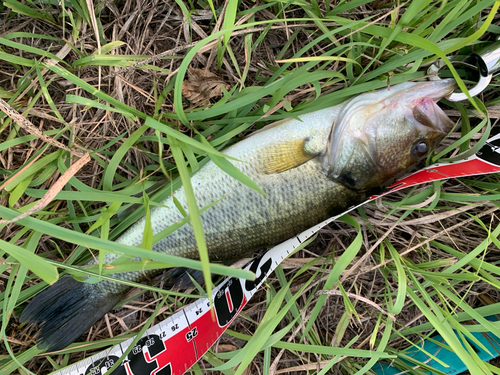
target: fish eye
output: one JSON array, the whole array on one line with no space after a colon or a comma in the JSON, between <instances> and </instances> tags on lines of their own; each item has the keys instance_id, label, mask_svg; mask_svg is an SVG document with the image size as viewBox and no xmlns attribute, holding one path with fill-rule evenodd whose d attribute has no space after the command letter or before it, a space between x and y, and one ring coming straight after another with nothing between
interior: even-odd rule
<instances>
[{"instance_id":1,"label":"fish eye","mask_svg":"<svg viewBox=\"0 0 500 375\"><path fill-rule=\"evenodd\" d=\"M424 141L419 141L413 145L413 154L418 157L422 157L423 156L427 153L428 149L428 146L426 142Z\"/></svg>"}]
</instances>

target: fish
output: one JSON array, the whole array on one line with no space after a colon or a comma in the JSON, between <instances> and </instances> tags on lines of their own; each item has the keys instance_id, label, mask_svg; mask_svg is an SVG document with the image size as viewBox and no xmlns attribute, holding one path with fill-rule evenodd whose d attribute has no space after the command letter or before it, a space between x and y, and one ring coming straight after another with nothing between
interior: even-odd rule
<instances>
[{"instance_id":1,"label":"fish","mask_svg":"<svg viewBox=\"0 0 500 375\"><path fill-rule=\"evenodd\" d=\"M300 116L298 119L286 119L269 125L222 151L234 160L233 164L255 182L265 194L250 188L223 172L211 161L204 165L191 179L197 203L200 208L212 205L200 214L210 260L220 262L237 259L256 251L275 245L357 204L428 155L455 125L436 103L454 91L456 81L449 79L440 81L407 82L376 91L360 94L341 104ZM117 304L131 287L114 281L80 282L67 274L34 297L19 317L22 323L36 323L40 324L36 339L38 348L47 351L61 350L75 341ZM185 225L153 245L152 250L197 260L199 256L193 229L190 225ZM183 219L183 214L176 204L188 211L185 193L182 187L174 192L177 203L171 196L151 210L150 219L154 234ZM132 246L141 246L146 219L142 218L115 241ZM113 273L114 278L140 282L159 270ZM112 263L119 255L106 253L104 264Z\"/></svg>"}]
</instances>

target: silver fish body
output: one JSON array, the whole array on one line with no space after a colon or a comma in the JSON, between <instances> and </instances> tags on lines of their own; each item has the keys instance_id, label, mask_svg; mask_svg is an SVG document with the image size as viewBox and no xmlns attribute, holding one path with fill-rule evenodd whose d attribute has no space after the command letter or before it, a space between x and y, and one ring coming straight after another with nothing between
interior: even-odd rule
<instances>
[{"instance_id":1,"label":"silver fish body","mask_svg":"<svg viewBox=\"0 0 500 375\"><path fill-rule=\"evenodd\" d=\"M264 195L251 189L224 173L211 161L191 178L197 202L200 208L216 203L200 214L211 260L218 261L236 259L255 250L276 244L330 217L363 200L368 192L381 187L387 181L405 170L429 152L454 125L435 103L454 89L454 82L449 80L418 83L406 83L394 86L390 89L360 95L340 105L301 116L301 120L285 120L271 125L223 151L237 160L234 164L262 188ZM42 323L38 340L41 347L50 350L63 348L76 339L116 304L127 290L127 286L116 282L80 283L67 276L35 297L22 314L21 321ZM153 250L195 259L199 257L192 226L185 225L154 245ZM171 196L151 211L151 222L155 234L184 218ZM140 246L145 223L144 217L122 235L117 242L133 246ZM115 278L138 281L155 271L116 273ZM174 192L176 198L187 212L185 191L181 188ZM117 255L106 254L105 263L111 263Z\"/></svg>"},{"instance_id":2,"label":"silver fish body","mask_svg":"<svg viewBox=\"0 0 500 375\"><path fill-rule=\"evenodd\" d=\"M214 206L201 213L202 222L210 258L214 261L235 260L254 251L281 242L354 204L364 197L363 193L356 192L330 179L323 170L322 159L317 157L279 173L269 173L270 164L277 161L306 144L318 155L325 153L332 124L341 107L335 106L303 116L301 120L285 120L279 126L260 132L226 149L224 153L237 159L233 164L260 186L265 195L249 188L225 173L212 162L207 163L191 180L197 203L201 208L218 201ZM194 259L198 259L198 251L192 226L185 225L153 246L153 250ZM154 234L183 219L170 196L161 203L163 207L152 208L151 219ZM115 242L136 246L141 244L145 221L143 217ZM134 281L144 278L144 272L131 272L112 276ZM173 193L185 210L188 211L183 187ZM111 282L103 282L100 286L116 292L126 286ZM117 256L108 252L105 261L110 264Z\"/></svg>"}]
</instances>

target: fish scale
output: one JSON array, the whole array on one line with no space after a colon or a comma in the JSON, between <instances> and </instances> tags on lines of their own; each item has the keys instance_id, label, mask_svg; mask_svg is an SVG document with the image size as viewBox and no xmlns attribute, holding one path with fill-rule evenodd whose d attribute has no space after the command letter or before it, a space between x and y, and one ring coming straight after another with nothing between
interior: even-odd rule
<instances>
[{"instance_id":1,"label":"fish scale","mask_svg":"<svg viewBox=\"0 0 500 375\"><path fill-rule=\"evenodd\" d=\"M333 119L341 105L303 116L302 121L294 119L280 122L280 127L273 127L264 132L258 132L245 140L224 150L225 154L236 159L233 164L260 186L265 195L251 189L222 171L210 160L191 180L197 203L200 209L217 201L214 206L200 214L210 258L214 261L236 260L252 252L282 241L294 235L327 218L361 199L364 195L353 192L342 185L331 180L321 171L321 162L315 158L295 168L276 174L261 173L262 154L280 154L279 149L283 138L289 141L306 139L314 140L316 152L325 152L332 123L325 120L325 115ZM188 223L154 245L152 250L198 260L199 255L193 228ZM175 205L172 196L151 209L151 222L154 235L185 218ZM115 242L136 246L142 243L145 220L144 216L120 237ZM157 269L113 274L109 277L137 282L155 274ZM128 290L129 286L106 280L98 282L101 293L118 293ZM188 209L184 188L182 187L174 192L175 197L187 213ZM103 263L112 263L119 255L106 253ZM312 128L311 123L321 125Z\"/></svg>"},{"instance_id":2,"label":"fish scale","mask_svg":"<svg viewBox=\"0 0 500 375\"><path fill-rule=\"evenodd\" d=\"M206 204L221 199L216 205L200 214L210 258L217 261L233 260L274 243L280 242L339 212L364 198L365 194L357 193L329 179L321 172L322 166L316 158L294 169L275 175L263 175L251 170L244 171L264 190L265 195L255 191L230 178L223 178L221 188L225 193L220 196L211 193L205 196L206 189L196 189L196 178L193 182L197 202ZM190 225L185 225L154 245L153 250L189 258L198 259L198 252L193 230ZM183 217L173 203L173 199L169 197L161 204L167 207L154 207L151 213L154 234L179 221ZM116 241L134 246L141 243L144 224L142 219L127 233ZM146 275L154 274L155 270L141 272L114 274L110 276L131 281L140 281ZM108 287L115 292L128 286L104 280L101 285L103 292ZM175 193L176 199L185 204L184 189L180 189ZM118 256L108 253L105 259L105 263L110 263ZM207 168L206 174L212 172Z\"/></svg>"}]
</instances>

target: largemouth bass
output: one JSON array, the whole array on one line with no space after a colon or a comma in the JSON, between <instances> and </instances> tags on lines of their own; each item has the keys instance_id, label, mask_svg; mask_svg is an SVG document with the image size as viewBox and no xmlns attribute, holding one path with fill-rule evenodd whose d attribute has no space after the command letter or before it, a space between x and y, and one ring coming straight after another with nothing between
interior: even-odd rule
<instances>
[{"instance_id":1,"label":"largemouth bass","mask_svg":"<svg viewBox=\"0 0 500 375\"><path fill-rule=\"evenodd\" d=\"M301 120L290 119L271 124L222 152L238 160L234 164L261 187L265 195L256 192L227 175L210 161L191 180L199 208L218 202L200 214L211 260L218 261L236 259L256 250L279 243L365 199L368 194L407 169L427 154L453 128L453 123L435 103L453 91L455 84L452 79L417 83L403 83L390 88L360 95L342 104L301 116ZM116 305L129 289L126 285L105 280L95 283L79 282L69 276L65 276L33 298L21 315L21 322L42 323L37 339L39 348L51 351L61 349L77 339L97 321ZM185 225L153 246L153 250L179 256L198 259L198 252L192 226ZM154 208L150 214L154 234L183 219L183 215L169 197L161 203L165 206ZM133 246L141 246L145 221L144 217L124 233L116 242ZM155 271L113 274L118 279L141 281ZM187 212L187 207L184 189L180 188L174 194ZM118 256L107 253L104 263L110 263Z\"/></svg>"}]
</instances>

